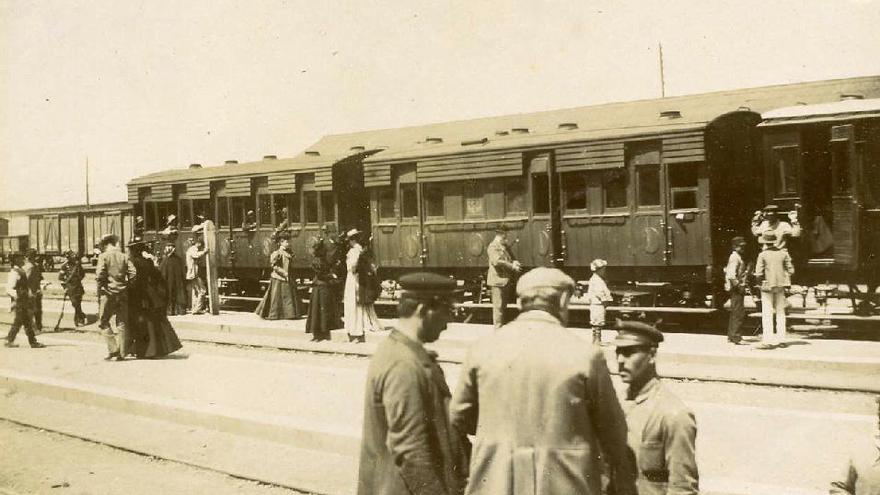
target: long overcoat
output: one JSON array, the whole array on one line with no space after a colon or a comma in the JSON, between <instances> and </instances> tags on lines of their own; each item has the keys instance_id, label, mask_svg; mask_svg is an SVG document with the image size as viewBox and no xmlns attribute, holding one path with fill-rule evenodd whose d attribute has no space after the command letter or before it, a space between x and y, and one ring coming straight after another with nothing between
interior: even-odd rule
<instances>
[{"instance_id":1,"label":"long overcoat","mask_svg":"<svg viewBox=\"0 0 880 495\"><path fill-rule=\"evenodd\" d=\"M159 270L165 282L169 309L169 314L177 314L186 307L187 301L187 294L185 277L186 275L186 266L184 260L179 256L175 250L170 252L160 263Z\"/></svg>"},{"instance_id":2,"label":"long overcoat","mask_svg":"<svg viewBox=\"0 0 880 495\"><path fill-rule=\"evenodd\" d=\"M473 345L464 363L450 410L452 425L458 431L476 435L470 466L470 476L466 493L485 495L541 495L564 494L595 495L602 493L602 468L600 453L608 460L617 494L635 494L635 465L627 446L626 421L612 384L605 359L600 349L591 345L564 328L556 318L546 312L534 310L522 313L517 319Z\"/></svg>"},{"instance_id":3,"label":"long overcoat","mask_svg":"<svg viewBox=\"0 0 880 495\"><path fill-rule=\"evenodd\" d=\"M364 423L358 486L358 495L451 495L460 493L464 483L466 439L450 429L447 410L450 394L442 370L431 355L419 344L395 330L378 347L369 366L365 399Z\"/></svg>"}]
</instances>

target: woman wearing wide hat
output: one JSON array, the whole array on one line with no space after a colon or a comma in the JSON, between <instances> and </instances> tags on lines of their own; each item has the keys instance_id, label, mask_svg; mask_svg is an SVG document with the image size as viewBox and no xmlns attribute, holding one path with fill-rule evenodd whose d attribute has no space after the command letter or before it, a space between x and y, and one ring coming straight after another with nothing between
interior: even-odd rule
<instances>
[{"instance_id":1,"label":"woman wearing wide hat","mask_svg":"<svg viewBox=\"0 0 880 495\"><path fill-rule=\"evenodd\" d=\"M292 255L289 249L289 237L285 232L278 236L279 248L270 255L271 272L269 288L254 312L262 318L270 320L291 319L301 318L302 314L294 280L290 276L290 271L292 259Z\"/></svg>"},{"instance_id":2,"label":"woman wearing wide hat","mask_svg":"<svg viewBox=\"0 0 880 495\"><path fill-rule=\"evenodd\" d=\"M344 292L344 315L345 327L349 335L349 341L365 342L365 330L378 331L382 329L373 304L379 292L373 286L376 280L374 267L368 251L363 246L361 240L361 232L356 229L351 229L346 234L350 247L346 259L347 274Z\"/></svg>"},{"instance_id":3,"label":"woman wearing wide hat","mask_svg":"<svg viewBox=\"0 0 880 495\"><path fill-rule=\"evenodd\" d=\"M155 263L155 259L144 242L137 239L128 245L129 258L137 273L128 289L128 337L130 341L129 349L137 358L155 358L165 356L183 347L166 315L167 301L168 296L165 282Z\"/></svg>"},{"instance_id":4,"label":"woman wearing wide hat","mask_svg":"<svg viewBox=\"0 0 880 495\"><path fill-rule=\"evenodd\" d=\"M343 327L338 311L337 286L338 278L334 272L332 263L329 259L324 239L315 243L313 247L313 258L312 265L314 276L306 326L306 333L311 333L314 341L331 340L330 331Z\"/></svg>"}]
</instances>

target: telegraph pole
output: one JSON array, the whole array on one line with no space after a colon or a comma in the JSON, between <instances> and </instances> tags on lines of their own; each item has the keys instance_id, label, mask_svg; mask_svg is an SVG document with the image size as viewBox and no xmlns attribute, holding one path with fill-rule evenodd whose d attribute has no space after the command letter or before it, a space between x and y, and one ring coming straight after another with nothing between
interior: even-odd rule
<instances>
[{"instance_id":1,"label":"telegraph pole","mask_svg":"<svg viewBox=\"0 0 880 495\"><path fill-rule=\"evenodd\" d=\"M659 63L660 73L661 93L661 97L665 97L665 88L664 67L663 56L662 43L658 43L659 49Z\"/></svg>"}]
</instances>

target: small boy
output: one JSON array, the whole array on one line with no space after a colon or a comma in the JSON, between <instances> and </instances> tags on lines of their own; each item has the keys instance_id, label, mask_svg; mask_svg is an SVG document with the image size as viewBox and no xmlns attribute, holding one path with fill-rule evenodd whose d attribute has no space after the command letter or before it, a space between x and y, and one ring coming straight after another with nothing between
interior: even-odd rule
<instances>
[{"instance_id":1,"label":"small boy","mask_svg":"<svg viewBox=\"0 0 880 495\"><path fill-rule=\"evenodd\" d=\"M738 236L731 241L732 250L725 271L725 290L729 291L730 305L730 312L728 330L728 342L737 345L741 343L740 331L745 315L744 298L746 290L745 278L747 270L742 256L746 242L744 237Z\"/></svg>"},{"instance_id":2,"label":"small boy","mask_svg":"<svg viewBox=\"0 0 880 495\"><path fill-rule=\"evenodd\" d=\"M601 332L606 323L605 318L606 309L605 306L614 301L612 295L605 281L605 270L608 263L602 259L595 259L590 265L593 274L589 281L589 285L586 295L589 305L590 319L593 335L593 343L597 343L601 344Z\"/></svg>"},{"instance_id":3,"label":"small boy","mask_svg":"<svg viewBox=\"0 0 880 495\"><path fill-rule=\"evenodd\" d=\"M786 327L786 290L791 284L791 277L794 273L793 263L787 250L781 249L777 244L777 234L773 232L764 232L760 241L768 246L759 255L756 263L755 274L761 287L763 346L781 343L785 337ZM772 330L775 316L776 330Z\"/></svg>"}]
</instances>

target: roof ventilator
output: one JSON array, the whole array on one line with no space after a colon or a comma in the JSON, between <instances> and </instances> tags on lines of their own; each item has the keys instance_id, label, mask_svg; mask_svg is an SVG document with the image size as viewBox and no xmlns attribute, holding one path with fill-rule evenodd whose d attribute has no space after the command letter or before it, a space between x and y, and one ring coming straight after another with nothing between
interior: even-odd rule
<instances>
[{"instance_id":1,"label":"roof ventilator","mask_svg":"<svg viewBox=\"0 0 880 495\"><path fill-rule=\"evenodd\" d=\"M737 110L740 111L746 112L750 112L751 110L751 108L747 106L739 106Z\"/></svg>"},{"instance_id":2,"label":"roof ventilator","mask_svg":"<svg viewBox=\"0 0 880 495\"><path fill-rule=\"evenodd\" d=\"M678 119L682 117L681 112L677 110L671 110L667 111L661 111L659 116L662 119L670 120L674 119Z\"/></svg>"},{"instance_id":3,"label":"roof ventilator","mask_svg":"<svg viewBox=\"0 0 880 495\"><path fill-rule=\"evenodd\" d=\"M240 163L236 160L227 160L223 163L226 165L232 165Z\"/></svg>"},{"instance_id":4,"label":"roof ventilator","mask_svg":"<svg viewBox=\"0 0 880 495\"><path fill-rule=\"evenodd\" d=\"M439 137L426 137L425 139L425 143L430 144L438 144L443 143L443 139Z\"/></svg>"},{"instance_id":5,"label":"roof ventilator","mask_svg":"<svg viewBox=\"0 0 880 495\"><path fill-rule=\"evenodd\" d=\"M578 125L577 123L569 122L565 122L567 123L562 123L558 124L558 129L563 130L574 130L578 129Z\"/></svg>"},{"instance_id":6,"label":"roof ventilator","mask_svg":"<svg viewBox=\"0 0 880 495\"><path fill-rule=\"evenodd\" d=\"M483 137L485 138L474 140L469 140L460 142L462 146L468 146L473 145L486 144L489 142L488 138Z\"/></svg>"},{"instance_id":7,"label":"roof ventilator","mask_svg":"<svg viewBox=\"0 0 880 495\"><path fill-rule=\"evenodd\" d=\"M860 100L864 99L864 95L860 94L841 94L840 96L840 100L843 101L856 100Z\"/></svg>"},{"instance_id":8,"label":"roof ventilator","mask_svg":"<svg viewBox=\"0 0 880 495\"><path fill-rule=\"evenodd\" d=\"M276 160L278 156L274 155L264 155L263 158L263 160Z\"/></svg>"},{"instance_id":9,"label":"roof ventilator","mask_svg":"<svg viewBox=\"0 0 880 495\"><path fill-rule=\"evenodd\" d=\"M527 134L531 131L530 130L529 128L512 128L511 131L512 134Z\"/></svg>"},{"instance_id":10,"label":"roof ventilator","mask_svg":"<svg viewBox=\"0 0 880 495\"><path fill-rule=\"evenodd\" d=\"M509 135L509 131L504 130L500 130L495 132L495 134L498 136L505 136Z\"/></svg>"},{"instance_id":11,"label":"roof ventilator","mask_svg":"<svg viewBox=\"0 0 880 495\"><path fill-rule=\"evenodd\" d=\"M358 145L350 147L350 151L360 152L365 150L365 146Z\"/></svg>"},{"instance_id":12,"label":"roof ventilator","mask_svg":"<svg viewBox=\"0 0 880 495\"><path fill-rule=\"evenodd\" d=\"M320 156L320 152L318 151L307 151L306 150L305 155L310 156Z\"/></svg>"},{"instance_id":13,"label":"roof ventilator","mask_svg":"<svg viewBox=\"0 0 880 495\"><path fill-rule=\"evenodd\" d=\"M202 167L202 165L198 163L191 163L188 168L191 169L201 169Z\"/></svg>"}]
</instances>

